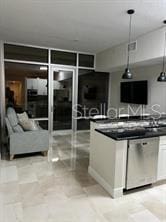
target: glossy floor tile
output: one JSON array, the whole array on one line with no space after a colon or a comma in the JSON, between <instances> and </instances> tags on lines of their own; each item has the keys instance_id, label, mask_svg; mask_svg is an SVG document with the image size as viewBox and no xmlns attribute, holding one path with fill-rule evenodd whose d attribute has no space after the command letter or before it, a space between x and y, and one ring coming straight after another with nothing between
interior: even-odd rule
<instances>
[{"instance_id":1,"label":"glossy floor tile","mask_svg":"<svg viewBox=\"0 0 166 222\"><path fill-rule=\"evenodd\" d=\"M135 222L141 222L139 221L144 222L148 222L146 221L155 222L159 222L159 219L155 216L149 211L147 210L143 210L145 211L142 211L132 215L131 217L134 221Z\"/></svg>"},{"instance_id":2,"label":"glossy floor tile","mask_svg":"<svg viewBox=\"0 0 166 222\"><path fill-rule=\"evenodd\" d=\"M49 151L48 157L44 157L39 154L23 157L18 157L11 161L6 161L2 160L0 163L0 221L7 222L133 222L142 221L157 222L159 221L166 222L166 183L135 192L129 193L118 199L112 199L106 191L88 174L89 156L89 131L78 132L74 134L58 131L53 138L53 146Z\"/></svg>"}]
</instances>

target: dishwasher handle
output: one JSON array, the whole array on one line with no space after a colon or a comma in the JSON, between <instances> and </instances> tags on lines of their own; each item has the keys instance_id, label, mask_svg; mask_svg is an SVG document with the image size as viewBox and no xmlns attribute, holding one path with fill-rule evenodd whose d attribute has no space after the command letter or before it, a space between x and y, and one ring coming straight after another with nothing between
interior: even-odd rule
<instances>
[{"instance_id":1,"label":"dishwasher handle","mask_svg":"<svg viewBox=\"0 0 166 222\"><path fill-rule=\"evenodd\" d=\"M150 143L146 142L139 142L141 143L136 143L134 146L133 144L129 145L129 148L135 148L133 149L137 148L140 149L148 145Z\"/></svg>"},{"instance_id":2,"label":"dishwasher handle","mask_svg":"<svg viewBox=\"0 0 166 222\"><path fill-rule=\"evenodd\" d=\"M148 142L143 142L142 144L143 146L148 145Z\"/></svg>"},{"instance_id":3,"label":"dishwasher handle","mask_svg":"<svg viewBox=\"0 0 166 222\"><path fill-rule=\"evenodd\" d=\"M138 143L137 146L139 148L141 148L146 146L150 143L146 142L141 142L143 143Z\"/></svg>"}]
</instances>

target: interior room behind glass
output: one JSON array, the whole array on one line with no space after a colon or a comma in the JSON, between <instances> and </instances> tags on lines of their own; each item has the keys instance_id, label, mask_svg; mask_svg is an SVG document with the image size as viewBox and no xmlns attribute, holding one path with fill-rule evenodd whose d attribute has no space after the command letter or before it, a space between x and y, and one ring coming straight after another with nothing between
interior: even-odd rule
<instances>
[{"instance_id":1,"label":"interior room behind glass","mask_svg":"<svg viewBox=\"0 0 166 222\"><path fill-rule=\"evenodd\" d=\"M96 115L106 115L107 108L108 104L108 91L109 73L100 72L96 72L92 70L83 69L79 69L78 84L78 111L79 111L78 115L78 119L77 126L79 130L83 130L91 128L90 127L90 122L89 118Z\"/></svg>"},{"instance_id":2,"label":"interior room behind glass","mask_svg":"<svg viewBox=\"0 0 166 222\"><path fill-rule=\"evenodd\" d=\"M47 66L44 68L38 65L24 64L18 63L6 62L5 65L5 73L6 103L6 107L10 106L14 107L17 113L20 113L24 111L27 111L28 115L32 118L47 118L48 116L48 81Z\"/></svg>"},{"instance_id":3,"label":"interior room behind glass","mask_svg":"<svg viewBox=\"0 0 166 222\"><path fill-rule=\"evenodd\" d=\"M54 76L53 93L53 128L54 130L58 130L71 129L72 127L72 92L73 88L72 83L73 73L70 71L57 71L59 72L54 72Z\"/></svg>"}]
</instances>

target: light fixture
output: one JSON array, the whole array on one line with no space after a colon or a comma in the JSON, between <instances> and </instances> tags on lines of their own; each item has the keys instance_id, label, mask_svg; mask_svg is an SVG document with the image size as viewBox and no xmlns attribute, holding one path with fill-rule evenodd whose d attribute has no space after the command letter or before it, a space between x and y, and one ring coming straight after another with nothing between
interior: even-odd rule
<instances>
[{"instance_id":1,"label":"light fixture","mask_svg":"<svg viewBox=\"0 0 166 222\"><path fill-rule=\"evenodd\" d=\"M46 66L40 66L40 70L44 71L48 70L48 67Z\"/></svg>"},{"instance_id":2,"label":"light fixture","mask_svg":"<svg viewBox=\"0 0 166 222\"><path fill-rule=\"evenodd\" d=\"M157 80L157 81L162 82L166 82L166 78L165 67L165 60L166 54L165 56L166 52L166 32L163 34L165 35L164 40L164 53L163 57L162 72L161 71L160 75ZM166 20L164 20L163 23L166 24Z\"/></svg>"},{"instance_id":3,"label":"light fixture","mask_svg":"<svg viewBox=\"0 0 166 222\"><path fill-rule=\"evenodd\" d=\"M127 56L127 66L124 73L123 72L122 78L125 79L132 79L132 73L131 73L129 68L130 62L130 48L129 48L131 40L131 32L132 18L132 14L133 14L136 12L132 9L131 9L127 11L127 14L130 15L129 30L129 38L127 52L128 53Z\"/></svg>"},{"instance_id":4,"label":"light fixture","mask_svg":"<svg viewBox=\"0 0 166 222\"><path fill-rule=\"evenodd\" d=\"M54 157L56 158L52 158L52 162L58 162L59 161L59 157Z\"/></svg>"}]
</instances>

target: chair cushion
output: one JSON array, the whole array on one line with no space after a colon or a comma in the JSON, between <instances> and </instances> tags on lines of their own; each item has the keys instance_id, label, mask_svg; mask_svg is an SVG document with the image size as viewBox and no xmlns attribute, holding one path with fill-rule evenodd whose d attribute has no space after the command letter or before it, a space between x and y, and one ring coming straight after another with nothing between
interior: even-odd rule
<instances>
[{"instance_id":1,"label":"chair cushion","mask_svg":"<svg viewBox=\"0 0 166 222\"><path fill-rule=\"evenodd\" d=\"M32 131L39 130L39 128L35 121L35 120L28 119L28 121L24 121L20 122L20 124L25 131Z\"/></svg>"},{"instance_id":2,"label":"chair cushion","mask_svg":"<svg viewBox=\"0 0 166 222\"><path fill-rule=\"evenodd\" d=\"M7 116L10 123L12 127L19 125L18 124L18 120L17 115L15 111L12 107L9 107L7 110Z\"/></svg>"},{"instance_id":3,"label":"chair cushion","mask_svg":"<svg viewBox=\"0 0 166 222\"><path fill-rule=\"evenodd\" d=\"M21 125L22 122L25 122L29 120L29 118L26 112L25 112L18 114L17 112L18 121Z\"/></svg>"},{"instance_id":4,"label":"chair cushion","mask_svg":"<svg viewBox=\"0 0 166 222\"><path fill-rule=\"evenodd\" d=\"M14 134L14 132L9 121L7 117L5 118L7 129L8 129L8 133L10 136L13 132Z\"/></svg>"},{"instance_id":5,"label":"chair cushion","mask_svg":"<svg viewBox=\"0 0 166 222\"><path fill-rule=\"evenodd\" d=\"M26 112L24 112L20 114L17 114L19 122L19 123L25 131L33 131L38 130L40 129L38 125L34 120L30 119L29 118Z\"/></svg>"},{"instance_id":6,"label":"chair cushion","mask_svg":"<svg viewBox=\"0 0 166 222\"><path fill-rule=\"evenodd\" d=\"M24 132L22 128L18 123L18 120L17 115L15 111L12 107L9 107L7 110L7 117L12 128L14 132L21 133L19 132Z\"/></svg>"}]
</instances>

